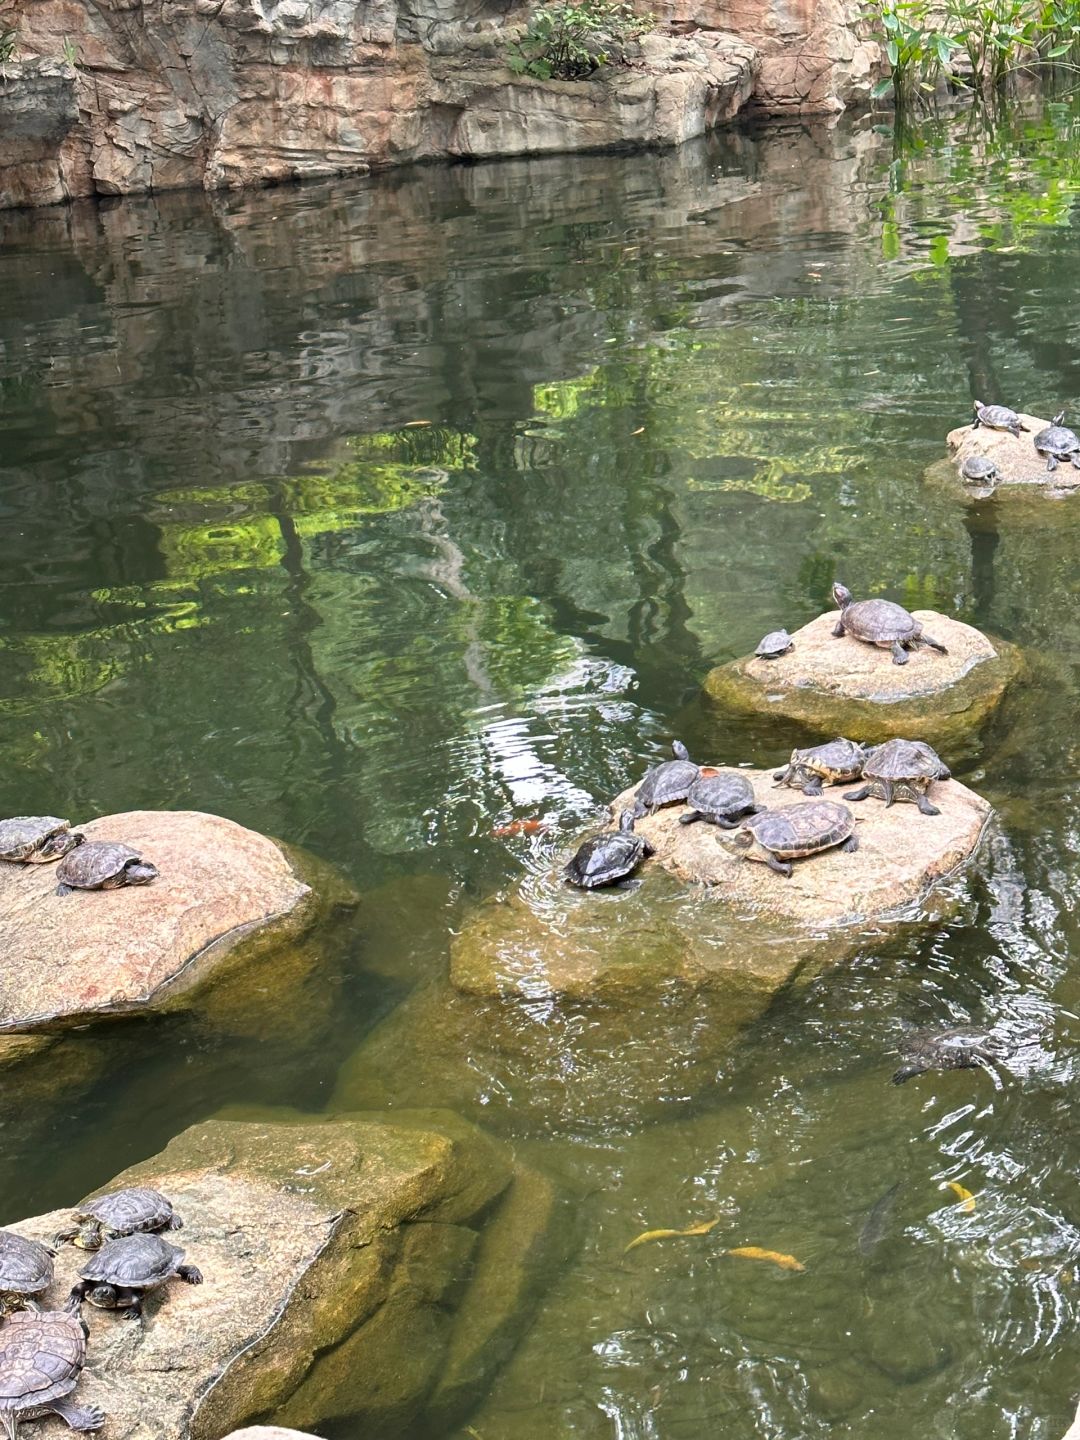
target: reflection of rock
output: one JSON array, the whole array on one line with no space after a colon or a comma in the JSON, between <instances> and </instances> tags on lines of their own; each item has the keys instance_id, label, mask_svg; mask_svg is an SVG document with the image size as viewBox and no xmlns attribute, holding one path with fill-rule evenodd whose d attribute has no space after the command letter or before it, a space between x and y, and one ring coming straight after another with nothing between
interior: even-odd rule
<instances>
[{"instance_id":1,"label":"reflection of rock","mask_svg":"<svg viewBox=\"0 0 1080 1440\"><path fill-rule=\"evenodd\" d=\"M1048 471L1046 457L1040 455L1033 445L1034 436L1051 423L1047 420L1021 413L1020 418L1029 431L1017 437L1006 431L991 429L981 424L976 430L969 424L953 430L947 435L947 444L957 482L965 491L975 494L986 493L985 488L964 483L958 473L965 460L973 456L985 456L994 462L1000 472L994 487L1039 485L1054 491L1072 490L1080 487L1080 471L1068 463L1059 463L1054 471Z\"/></svg>"},{"instance_id":2,"label":"reflection of rock","mask_svg":"<svg viewBox=\"0 0 1080 1440\"><path fill-rule=\"evenodd\" d=\"M308 1432L303 1432L275 1425L264 1426L259 1425L244 1428L230 1433L224 1440L319 1440Z\"/></svg>"},{"instance_id":3,"label":"reflection of rock","mask_svg":"<svg viewBox=\"0 0 1080 1440\"><path fill-rule=\"evenodd\" d=\"M978 724L995 708L1008 685L1025 669L1018 650L1004 641L991 641L970 626L931 611L913 611L928 633L948 648L947 656L923 646L909 652L907 665L894 665L889 651L846 636L838 639L831 634L839 612L823 614L794 633L794 650L770 662L750 656L713 669L705 679L706 696L721 706L744 712L779 715L805 724L816 734L843 734L871 742L901 734L925 739L940 749Z\"/></svg>"},{"instance_id":4,"label":"reflection of rock","mask_svg":"<svg viewBox=\"0 0 1080 1440\"><path fill-rule=\"evenodd\" d=\"M67 190L56 154L66 135L79 120L75 89L76 74L70 65L49 57L32 60L7 59L0 70L0 133L5 138L0 151L0 208L52 204L67 198Z\"/></svg>"}]
</instances>

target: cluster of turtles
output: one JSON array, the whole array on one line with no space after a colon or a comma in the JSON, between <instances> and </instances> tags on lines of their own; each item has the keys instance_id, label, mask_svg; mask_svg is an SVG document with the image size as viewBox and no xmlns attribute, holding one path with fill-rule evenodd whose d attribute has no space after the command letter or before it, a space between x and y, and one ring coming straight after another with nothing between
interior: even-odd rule
<instances>
[{"instance_id":1,"label":"cluster of turtles","mask_svg":"<svg viewBox=\"0 0 1080 1440\"><path fill-rule=\"evenodd\" d=\"M44 864L58 861L56 894L65 895L74 890L104 890L149 883L159 876L157 867L143 858L139 851L126 844L114 841L92 841L72 829L68 820L53 816L20 816L0 821L0 860L20 864Z\"/></svg>"},{"instance_id":2,"label":"cluster of turtles","mask_svg":"<svg viewBox=\"0 0 1080 1440\"><path fill-rule=\"evenodd\" d=\"M80 1312L84 1301L99 1308L119 1310L129 1318L141 1317L143 1296L175 1277L193 1285L202 1282L198 1268L184 1263L184 1251L165 1240L159 1232L181 1228L182 1222L168 1198L153 1189L132 1186L85 1201L77 1209L74 1224L53 1237L53 1247L70 1241L91 1253L63 1309L40 1310L35 1300L53 1283L55 1249L7 1230L0 1230L0 1402L0 1424L8 1440L15 1440L18 1421L56 1413L72 1430L89 1431L99 1429L107 1417L95 1406L76 1406L72 1397L85 1361L89 1330Z\"/></svg>"},{"instance_id":3,"label":"cluster of turtles","mask_svg":"<svg viewBox=\"0 0 1080 1440\"><path fill-rule=\"evenodd\" d=\"M847 635L872 646L890 649L894 664L903 665L908 661L908 651L924 645L944 655L948 653L946 647L928 635L920 622L903 607L893 602L878 598L856 601L847 587L837 581L832 585L832 598L841 613L832 632L837 639ZM754 655L763 660L774 660L792 650L795 642L785 628L768 633L758 645Z\"/></svg>"},{"instance_id":4,"label":"cluster of turtles","mask_svg":"<svg viewBox=\"0 0 1080 1440\"><path fill-rule=\"evenodd\" d=\"M1033 436L1033 444L1037 453L1046 459L1048 472L1053 472L1060 463L1069 463L1080 470L1080 438L1074 431L1063 424L1065 413L1064 409L1045 427ZM1020 415L1009 407L998 405L985 405L979 401L974 401L972 429L985 428L1007 431L1018 439L1021 432L1029 433L1029 427L1023 424ZM975 484L992 486L1001 476L995 463L988 456L974 455L965 459L961 468L962 478Z\"/></svg>"}]
</instances>

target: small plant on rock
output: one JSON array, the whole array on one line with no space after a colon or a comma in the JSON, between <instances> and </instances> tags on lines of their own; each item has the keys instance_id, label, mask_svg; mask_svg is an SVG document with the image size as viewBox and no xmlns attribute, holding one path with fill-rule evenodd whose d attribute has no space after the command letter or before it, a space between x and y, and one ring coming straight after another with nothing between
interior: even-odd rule
<instances>
[{"instance_id":1,"label":"small plant on rock","mask_svg":"<svg viewBox=\"0 0 1080 1440\"><path fill-rule=\"evenodd\" d=\"M561 3L539 6L532 14L525 35L508 47L507 64L515 74L526 74L538 79L576 79L584 77L617 58L626 44L654 27L652 15L639 15L620 0L579 0L579 3Z\"/></svg>"},{"instance_id":2,"label":"small plant on rock","mask_svg":"<svg viewBox=\"0 0 1080 1440\"><path fill-rule=\"evenodd\" d=\"M17 17L15 10L15 0L0 0L0 65L9 60L13 57L16 46L18 34Z\"/></svg>"}]
</instances>

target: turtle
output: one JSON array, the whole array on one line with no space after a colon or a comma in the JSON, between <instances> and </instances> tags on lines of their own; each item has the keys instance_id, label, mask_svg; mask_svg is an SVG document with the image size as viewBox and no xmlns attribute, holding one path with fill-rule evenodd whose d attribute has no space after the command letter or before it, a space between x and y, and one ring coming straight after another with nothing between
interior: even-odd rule
<instances>
[{"instance_id":1,"label":"turtle","mask_svg":"<svg viewBox=\"0 0 1080 1440\"><path fill-rule=\"evenodd\" d=\"M152 1188L132 1187L104 1194L82 1202L76 1209L76 1224L55 1234L54 1244L61 1245L70 1241L81 1249L98 1250L106 1241L140 1232L157 1232L182 1228L182 1220L166 1197Z\"/></svg>"},{"instance_id":2,"label":"turtle","mask_svg":"<svg viewBox=\"0 0 1080 1440\"><path fill-rule=\"evenodd\" d=\"M37 1308L31 1297L42 1293L52 1281L54 1249L5 1229L0 1229L0 1315L26 1307L30 1309Z\"/></svg>"},{"instance_id":3,"label":"turtle","mask_svg":"<svg viewBox=\"0 0 1080 1440\"><path fill-rule=\"evenodd\" d=\"M974 484L993 485L1000 477L1000 472L996 464L986 456L980 455L971 455L966 458L961 467L961 477L966 481Z\"/></svg>"},{"instance_id":4,"label":"turtle","mask_svg":"<svg viewBox=\"0 0 1080 1440\"><path fill-rule=\"evenodd\" d=\"M1007 407L999 405L985 405L976 399L973 403L973 417L972 429L977 429L981 423L988 428L1008 431L1018 438L1021 431L1028 431L1029 427L1023 424L1018 413Z\"/></svg>"},{"instance_id":5,"label":"turtle","mask_svg":"<svg viewBox=\"0 0 1080 1440\"><path fill-rule=\"evenodd\" d=\"M903 606L881 599L854 601L850 591L838 581L832 585L832 598L841 611L832 633L837 638L849 633L858 640L892 651L893 664L902 665L908 662L907 650L926 645L943 654L948 654L947 648L925 633L921 624Z\"/></svg>"},{"instance_id":6,"label":"turtle","mask_svg":"<svg viewBox=\"0 0 1080 1440\"><path fill-rule=\"evenodd\" d=\"M22 1311L8 1316L0 1325L0 1425L7 1440L16 1440L19 1422L52 1414L59 1416L74 1431L91 1431L102 1427L106 1417L96 1406L76 1406L71 1399L85 1361L88 1328L81 1318L62 1311L31 1312Z\"/></svg>"},{"instance_id":7,"label":"turtle","mask_svg":"<svg viewBox=\"0 0 1080 1440\"><path fill-rule=\"evenodd\" d=\"M634 834L634 813L629 808L622 812L618 830L603 832L585 841L564 868L564 873L568 881L581 888L592 889L613 884L631 875L644 860L655 853L655 849L644 837Z\"/></svg>"},{"instance_id":8,"label":"turtle","mask_svg":"<svg viewBox=\"0 0 1080 1440\"><path fill-rule=\"evenodd\" d=\"M936 816L941 812L927 800L927 792L934 781L950 778L951 772L932 748L924 742L893 738L875 747L869 752L863 765L862 778L866 783L857 791L845 793L844 800L860 801L870 797L884 799L887 807L899 800L914 802L923 815Z\"/></svg>"},{"instance_id":9,"label":"turtle","mask_svg":"<svg viewBox=\"0 0 1080 1440\"><path fill-rule=\"evenodd\" d=\"M1037 433L1034 438L1033 443L1037 453L1047 456L1047 471L1052 473L1057 467L1059 462L1070 461L1074 467L1080 469L1080 437L1073 431L1062 424L1066 414L1064 410L1054 417L1050 425Z\"/></svg>"},{"instance_id":10,"label":"turtle","mask_svg":"<svg viewBox=\"0 0 1080 1440\"><path fill-rule=\"evenodd\" d=\"M802 790L804 795L816 797L822 795L823 783L836 784L849 783L860 778L867 751L862 745L842 737L838 737L832 741L804 749L793 749L788 765L775 772L773 778L777 785L785 785Z\"/></svg>"},{"instance_id":11,"label":"turtle","mask_svg":"<svg viewBox=\"0 0 1080 1440\"><path fill-rule=\"evenodd\" d=\"M763 811L742 821L733 833L717 836L719 843L736 855L764 863L788 879L792 873L791 861L837 846L853 852L859 847L854 831L855 817L845 805L825 800L811 800Z\"/></svg>"},{"instance_id":12,"label":"turtle","mask_svg":"<svg viewBox=\"0 0 1080 1440\"><path fill-rule=\"evenodd\" d=\"M759 643L754 653L756 657L769 660L778 658L791 650L794 646L794 641L786 629L782 628L766 635Z\"/></svg>"},{"instance_id":13,"label":"turtle","mask_svg":"<svg viewBox=\"0 0 1080 1440\"><path fill-rule=\"evenodd\" d=\"M61 859L84 841L85 836L70 830L70 821L54 816L18 816L0 822L0 860L28 864L50 863Z\"/></svg>"},{"instance_id":14,"label":"turtle","mask_svg":"<svg viewBox=\"0 0 1080 1440\"><path fill-rule=\"evenodd\" d=\"M990 1069L993 1061L1006 1058L1015 1048L1007 1039L990 1031L975 1027L948 1027L944 1028L917 1028L909 1030L902 1038L896 1049L904 1062L892 1077L892 1084L899 1085L917 1075L933 1070L976 1068Z\"/></svg>"},{"instance_id":15,"label":"turtle","mask_svg":"<svg viewBox=\"0 0 1080 1440\"><path fill-rule=\"evenodd\" d=\"M57 895L66 895L74 889L101 890L149 883L158 877L159 871L151 862L143 860L139 851L119 842L99 841L87 841L70 853L61 863L57 872Z\"/></svg>"},{"instance_id":16,"label":"turtle","mask_svg":"<svg viewBox=\"0 0 1080 1440\"><path fill-rule=\"evenodd\" d=\"M675 740L672 744L673 760L664 762L650 769L637 789L633 811L633 819L638 819L645 815L654 813L657 809L669 804L685 801L691 786L698 777L700 767L690 760L687 749L682 742Z\"/></svg>"},{"instance_id":17,"label":"turtle","mask_svg":"<svg viewBox=\"0 0 1080 1440\"><path fill-rule=\"evenodd\" d=\"M202 1273L194 1266L184 1263L184 1251L156 1234L141 1232L108 1241L80 1268L80 1282L73 1287L66 1308L76 1313L84 1299L100 1308L122 1310L126 1318L138 1318L142 1312L142 1298L145 1293L160 1286L175 1276L190 1284L202 1284Z\"/></svg>"},{"instance_id":18,"label":"turtle","mask_svg":"<svg viewBox=\"0 0 1080 1440\"><path fill-rule=\"evenodd\" d=\"M682 825L703 821L728 829L734 828L741 817L755 813L761 808L757 805L753 788L745 776L731 770L718 770L708 773L702 772L690 788L688 795L689 812L679 817Z\"/></svg>"}]
</instances>

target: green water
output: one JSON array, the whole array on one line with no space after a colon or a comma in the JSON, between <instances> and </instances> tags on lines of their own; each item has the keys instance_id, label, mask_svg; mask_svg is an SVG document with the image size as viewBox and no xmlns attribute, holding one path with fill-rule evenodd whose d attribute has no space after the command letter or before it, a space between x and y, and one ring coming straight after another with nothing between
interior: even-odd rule
<instances>
[{"instance_id":1,"label":"green water","mask_svg":"<svg viewBox=\"0 0 1080 1440\"><path fill-rule=\"evenodd\" d=\"M1076 736L1080 503L965 502L921 477L975 396L1080 420L1079 112L1060 107L974 140L963 119L932 127L906 149L864 123L724 135L673 154L575 158L413 171L355 184L230 196L185 195L11 215L0 227L0 813L99 814L144 806L207 808L335 861L366 898L357 933L272 1014L174 1018L79 1034L4 1087L0 1220L66 1203L224 1106L453 1105L562 1184L575 1258L549 1278L535 1323L462 1432L486 1440L752 1440L1060 1439L1080 1390L1076 1326L1080 1287L1080 1147L1072 1115L1078 1055ZM713 760L776 763L796 737L784 726L733 722L696 701L706 669L821 611L834 574L853 588L948 611L1043 657L1022 697L949 762L999 808L1001 829L945 922L900 928L787 992L742 1030L716 1004L668 997L605 1015L537 1000L492 1020L446 987L449 942L477 902L535 873L678 733ZM971 1070L890 1086L898 1020L1031 1023L1041 1040L1004 1066L1001 1089ZM623 1252L638 1231L720 1218L710 1235ZM720 1253L745 1243L798 1256L801 1274ZM866 1254L857 1243L871 1207L900 1181ZM548 832L505 839L494 827L543 816ZM948 1179L977 1194L974 1214L957 1207Z\"/></svg>"}]
</instances>

